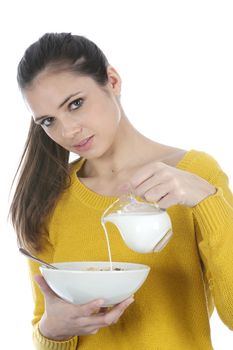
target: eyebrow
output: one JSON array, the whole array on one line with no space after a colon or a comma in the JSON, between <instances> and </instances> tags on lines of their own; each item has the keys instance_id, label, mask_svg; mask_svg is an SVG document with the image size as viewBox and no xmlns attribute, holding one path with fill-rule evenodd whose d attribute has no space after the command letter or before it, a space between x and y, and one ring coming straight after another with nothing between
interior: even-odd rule
<instances>
[{"instance_id":1,"label":"eyebrow","mask_svg":"<svg viewBox=\"0 0 233 350\"><path fill-rule=\"evenodd\" d=\"M81 91L77 91L79 92L76 92L72 94L65 98L65 100L58 106L58 110L59 109L67 102L73 97L81 93ZM50 117L47 115L43 115L45 116L35 117L35 122L37 122L45 118Z\"/></svg>"}]
</instances>

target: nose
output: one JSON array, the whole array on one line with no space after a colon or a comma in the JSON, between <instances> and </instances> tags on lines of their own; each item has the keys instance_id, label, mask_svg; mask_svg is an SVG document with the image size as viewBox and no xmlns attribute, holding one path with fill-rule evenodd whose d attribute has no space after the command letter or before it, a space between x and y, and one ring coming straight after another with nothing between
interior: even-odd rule
<instances>
[{"instance_id":1,"label":"nose","mask_svg":"<svg viewBox=\"0 0 233 350\"><path fill-rule=\"evenodd\" d=\"M81 132L82 131L82 127L80 125L73 121L69 121L65 120L67 121L63 122L62 127L61 134L62 132L62 137L67 138L73 138L76 134Z\"/></svg>"}]
</instances>

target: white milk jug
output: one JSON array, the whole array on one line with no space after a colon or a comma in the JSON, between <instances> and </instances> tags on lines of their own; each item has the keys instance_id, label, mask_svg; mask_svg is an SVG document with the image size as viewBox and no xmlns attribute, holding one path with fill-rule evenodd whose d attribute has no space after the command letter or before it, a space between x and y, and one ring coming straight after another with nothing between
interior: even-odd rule
<instances>
[{"instance_id":1,"label":"white milk jug","mask_svg":"<svg viewBox=\"0 0 233 350\"><path fill-rule=\"evenodd\" d=\"M172 227L170 218L166 211L159 208L157 204L153 203L138 201L134 196L130 195L122 197L113 203L103 214L102 219L102 223L111 222L117 227L124 241L129 248L137 252L142 253L156 252L161 250L168 242L172 234Z\"/></svg>"}]
</instances>

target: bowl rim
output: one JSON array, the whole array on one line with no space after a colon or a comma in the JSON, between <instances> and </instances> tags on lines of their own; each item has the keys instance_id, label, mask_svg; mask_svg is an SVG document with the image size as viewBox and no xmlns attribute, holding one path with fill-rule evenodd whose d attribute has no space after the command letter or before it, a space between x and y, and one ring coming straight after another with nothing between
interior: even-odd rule
<instances>
[{"instance_id":1,"label":"bowl rim","mask_svg":"<svg viewBox=\"0 0 233 350\"><path fill-rule=\"evenodd\" d=\"M68 270L64 268L54 269L49 268L43 265L40 266L41 271L50 271L54 273L60 273L65 271L69 271L69 273L82 274L87 274L85 273L92 274L99 274L103 273L110 274L116 273L114 274L131 273L136 273L144 271L150 271L150 266L143 264L138 263L122 262L114 262L116 261L112 262L113 266L117 265L118 264L122 266L122 265L127 264L133 267L134 266L139 268L124 270L117 271L115 270L106 270L102 271L94 270ZM67 262L62 262L50 263L56 267L59 267L59 265L64 264L70 265L76 263L77 263L94 264L96 263L106 265L110 265L109 261L71 261Z\"/></svg>"}]
</instances>

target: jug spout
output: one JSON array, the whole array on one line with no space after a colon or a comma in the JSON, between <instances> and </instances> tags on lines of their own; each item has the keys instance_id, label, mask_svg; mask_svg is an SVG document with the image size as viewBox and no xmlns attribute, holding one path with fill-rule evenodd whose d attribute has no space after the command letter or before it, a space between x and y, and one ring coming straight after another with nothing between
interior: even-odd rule
<instances>
[{"instance_id":1,"label":"jug spout","mask_svg":"<svg viewBox=\"0 0 233 350\"><path fill-rule=\"evenodd\" d=\"M103 220L104 224L108 222L110 222L116 226L122 238L124 239L124 237L122 231L122 221L119 217L119 215L115 214L109 214L109 215L103 218L102 217L102 222Z\"/></svg>"}]
</instances>

